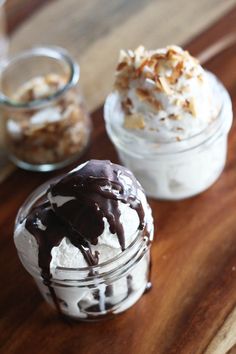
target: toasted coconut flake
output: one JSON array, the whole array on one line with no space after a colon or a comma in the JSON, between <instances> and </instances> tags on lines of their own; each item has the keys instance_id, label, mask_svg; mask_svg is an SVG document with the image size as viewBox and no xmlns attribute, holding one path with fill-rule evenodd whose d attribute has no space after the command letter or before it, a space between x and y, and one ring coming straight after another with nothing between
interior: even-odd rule
<instances>
[{"instance_id":1,"label":"toasted coconut flake","mask_svg":"<svg viewBox=\"0 0 236 354\"><path fill-rule=\"evenodd\" d=\"M204 81L203 78L202 74L199 74L197 77L200 82L203 82Z\"/></svg>"},{"instance_id":2,"label":"toasted coconut flake","mask_svg":"<svg viewBox=\"0 0 236 354\"><path fill-rule=\"evenodd\" d=\"M190 101L187 99L186 98L183 104L183 108L185 109L189 109Z\"/></svg>"},{"instance_id":3,"label":"toasted coconut flake","mask_svg":"<svg viewBox=\"0 0 236 354\"><path fill-rule=\"evenodd\" d=\"M146 83L151 85L151 86L155 87L156 85L155 81L150 78L146 78L145 81Z\"/></svg>"},{"instance_id":4,"label":"toasted coconut flake","mask_svg":"<svg viewBox=\"0 0 236 354\"><path fill-rule=\"evenodd\" d=\"M174 120L181 120L181 116L176 114L170 114L168 117L169 119Z\"/></svg>"},{"instance_id":5,"label":"toasted coconut flake","mask_svg":"<svg viewBox=\"0 0 236 354\"><path fill-rule=\"evenodd\" d=\"M121 77L117 77L116 82L115 80L114 88L118 90L127 90L129 86L129 79L128 77L124 77L120 76Z\"/></svg>"},{"instance_id":6,"label":"toasted coconut flake","mask_svg":"<svg viewBox=\"0 0 236 354\"><path fill-rule=\"evenodd\" d=\"M154 59L156 61L157 60L161 60L165 59L165 54L163 53L153 53L155 54L151 55L151 59Z\"/></svg>"},{"instance_id":7,"label":"toasted coconut flake","mask_svg":"<svg viewBox=\"0 0 236 354\"><path fill-rule=\"evenodd\" d=\"M181 140L182 139L178 136L175 138L177 139L175 140L180 142Z\"/></svg>"},{"instance_id":8,"label":"toasted coconut flake","mask_svg":"<svg viewBox=\"0 0 236 354\"><path fill-rule=\"evenodd\" d=\"M122 70L127 66L128 66L127 62L123 62L125 61L121 62L117 65L116 71L121 71Z\"/></svg>"},{"instance_id":9,"label":"toasted coconut flake","mask_svg":"<svg viewBox=\"0 0 236 354\"><path fill-rule=\"evenodd\" d=\"M183 71L184 64L183 61L179 61L175 67L174 68L172 74L168 80L170 84L175 84L181 75Z\"/></svg>"},{"instance_id":10,"label":"toasted coconut flake","mask_svg":"<svg viewBox=\"0 0 236 354\"><path fill-rule=\"evenodd\" d=\"M160 101L159 101L152 97L151 97L147 99L147 102L157 111L162 110L163 108L163 107Z\"/></svg>"},{"instance_id":11,"label":"toasted coconut flake","mask_svg":"<svg viewBox=\"0 0 236 354\"><path fill-rule=\"evenodd\" d=\"M140 114L131 114L133 115L129 115L125 116L124 125L125 128L128 129L144 129L145 127L145 122L143 116Z\"/></svg>"},{"instance_id":12,"label":"toasted coconut flake","mask_svg":"<svg viewBox=\"0 0 236 354\"><path fill-rule=\"evenodd\" d=\"M193 77L193 75L189 73L185 73L184 75L186 79L192 79Z\"/></svg>"},{"instance_id":13,"label":"toasted coconut flake","mask_svg":"<svg viewBox=\"0 0 236 354\"><path fill-rule=\"evenodd\" d=\"M161 83L158 75L155 75L154 80L155 78L156 88L158 91L163 91Z\"/></svg>"},{"instance_id":14,"label":"toasted coconut flake","mask_svg":"<svg viewBox=\"0 0 236 354\"><path fill-rule=\"evenodd\" d=\"M131 114L131 110L133 106L133 104L130 98L125 99L127 100L121 102L122 107L125 113L127 114Z\"/></svg>"},{"instance_id":15,"label":"toasted coconut flake","mask_svg":"<svg viewBox=\"0 0 236 354\"><path fill-rule=\"evenodd\" d=\"M174 104L177 106L182 107L182 100L178 98L176 100L175 98Z\"/></svg>"},{"instance_id":16,"label":"toasted coconut flake","mask_svg":"<svg viewBox=\"0 0 236 354\"><path fill-rule=\"evenodd\" d=\"M136 91L136 93L139 99L142 101L146 100L151 97L151 95L149 91L145 89L139 88L137 88Z\"/></svg>"},{"instance_id":17,"label":"toasted coconut flake","mask_svg":"<svg viewBox=\"0 0 236 354\"><path fill-rule=\"evenodd\" d=\"M186 99L183 105L183 108L191 114L192 114L193 117L196 117L197 116L196 105L194 98L190 98L192 99Z\"/></svg>"},{"instance_id":18,"label":"toasted coconut flake","mask_svg":"<svg viewBox=\"0 0 236 354\"><path fill-rule=\"evenodd\" d=\"M119 55L119 62L123 62L126 58L127 60L127 54L125 50L121 49Z\"/></svg>"},{"instance_id":19,"label":"toasted coconut flake","mask_svg":"<svg viewBox=\"0 0 236 354\"><path fill-rule=\"evenodd\" d=\"M183 131L185 130L181 127L176 127L176 130L179 131Z\"/></svg>"},{"instance_id":20,"label":"toasted coconut flake","mask_svg":"<svg viewBox=\"0 0 236 354\"><path fill-rule=\"evenodd\" d=\"M132 100L128 97L126 100L126 105L131 106L129 107L133 107L133 105Z\"/></svg>"},{"instance_id":21,"label":"toasted coconut flake","mask_svg":"<svg viewBox=\"0 0 236 354\"><path fill-rule=\"evenodd\" d=\"M176 50L171 47L172 48L169 48L166 54L166 56L167 60L171 60L178 59L181 57L181 54L176 51Z\"/></svg>"},{"instance_id":22,"label":"toasted coconut flake","mask_svg":"<svg viewBox=\"0 0 236 354\"><path fill-rule=\"evenodd\" d=\"M141 101L145 101L152 106L155 110L159 111L159 110L163 109L161 102L154 98L150 92L150 91L145 89L137 88L136 91L136 93L138 97Z\"/></svg>"},{"instance_id":23,"label":"toasted coconut flake","mask_svg":"<svg viewBox=\"0 0 236 354\"><path fill-rule=\"evenodd\" d=\"M146 65L148 61L148 59L146 59L141 62L138 63L140 64L136 67L136 71L138 74L142 74L141 73Z\"/></svg>"},{"instance_id":24,"label":"toasted coconut flake","mask_svg":"<svg viewBox=\"0 0 236 354\"><path fill-rule=\"evenodd\" d=\"M168 95L169 95L173 92L172 91L169 86L166 79L164 78L166 77L159 77L159 81L161 85L163 91Z\"/></svg>"},{"instance_id":25,"label":"toasted coconut flake","mask_svg":"<svg viewBox=\"0 0 236 354\"><path fill-rule=\"evenodd\" d=\"M189 109L191 113L193 116L194 117L196 117L197 116L196 105L194 98L192 98L189 102Z\"/></svg>"}]
</instances>

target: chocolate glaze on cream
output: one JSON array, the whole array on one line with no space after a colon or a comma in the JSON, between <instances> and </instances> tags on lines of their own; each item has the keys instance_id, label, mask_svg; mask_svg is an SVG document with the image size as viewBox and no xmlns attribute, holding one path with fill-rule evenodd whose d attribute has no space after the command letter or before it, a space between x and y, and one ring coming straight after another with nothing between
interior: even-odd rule
<instances>
[{"instance_id":1,"label":"chocolate glaze on cream","mask_svg":"<svg viewBox=\"0 0 236 354\"><path fill-rule=\"evenodd\" d=\"M139 229L141 230L145 228L144 215L144 211L141 202L138 197L138 189L142 188L130 171L123 167L112 163L109 161L91 160L85 164L82 168L73 171L64 177L55 184L50 186L45 195L46 201L39 205L33 207L26 218L26 228L36 239L39 247L38 262L44 283L48 287L53 300L59 312L61 310L51 283L50 264L52 258L51 253L52 248L59 245L64 236L68 238L72 244L80 250L89 266L93 266L98 264L99 260L97 251L93 255L90 244L97 245L98 237L104 232L104 216L108 221L111 233L117 235L122 252L125 248L125 237L123 227L120 221L120 212L118 206L118 201L128 204L132 209L136 210L139 217ZM67 197L65 203L57 203L59 197ZM132 291L132 287L128 284L128 294ZM126 282L130 283L131 281L128 277ZM112 288L106 290L112 293Z\"/></svg>"}]
</instances>

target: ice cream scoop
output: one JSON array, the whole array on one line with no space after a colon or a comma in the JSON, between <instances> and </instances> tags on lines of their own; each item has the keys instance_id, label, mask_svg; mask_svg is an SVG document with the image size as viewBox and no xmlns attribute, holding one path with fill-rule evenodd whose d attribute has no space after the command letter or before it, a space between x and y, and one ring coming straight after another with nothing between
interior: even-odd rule
<instances>
[{"instance_id":1,"label":"ice cream scoop","mask_svg":"<svg viewBox=\"0 0 236 354\"><path fill-rule=\"evenodd\" d=\"M167 199L182 199L200 193L214 183L221 173L225 163L227 144L227 135L232 123L232 108L230 98L224 87L213 74L203 69L196 58L192 57L188 52L177 46L171 46L155 50L147 50L141 46L133 51L121 51L115 75L114 91L107 98L104 110L107 131L118 152L120 159L124 165L131 169L135 175L140 181L148 195L156 198Z\"/></svg>"},{"instance_id":2,"label":"ice cream scoop","mask_svg":"<svg viewBox=\"0 0 236 354\"><path fill-rule=\"evenodd\" d=\"M16 227L14 240L21 259L28 271L35 277L35 267L43 280L37 282L44 295L48 293L58 310L70 316L80 318L87 318L96 315L87 312L91 308L104 315L119 303L118 313L138 299L147 287L148 279L149 249L153 234L153 224L151 211L142 188L131 172L125 168L107 161L90 160L49 186L35 199L24 217ZM83 273L83 281L92 281L91 288L87 285L76 291L68 286L67 291L62 291L55 284L69 278L71 281L80 278ZM117 267L122 269L123 263L127 266L126 261L131 261L133 269L119 279L109 280L104 286L104 281L107 277L106 273L118 271ZM132 261L141 256L140 251L144 253L135 266ZM101 280L99 275L103 273L103 264L107 269ZM110 302L106 306L106 297ZM68 273L68 269L73 269L74 271ZM122 305L122 295L125 301ZM95 298L92 291L96 291Z\"/></svg>"}]
</instances>

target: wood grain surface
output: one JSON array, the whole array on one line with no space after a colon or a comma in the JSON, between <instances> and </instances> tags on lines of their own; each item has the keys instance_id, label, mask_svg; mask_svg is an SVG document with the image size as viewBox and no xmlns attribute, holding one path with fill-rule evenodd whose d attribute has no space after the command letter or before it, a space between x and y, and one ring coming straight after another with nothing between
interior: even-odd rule
<instances>
[{"instance_id":1,"label":"wood grain surface","mask_svg":"<svg viewBox=\"0 0 236 354\"><path fill-rule=\"evenodd\" d=\"M54 0L19 0L5 0L5 5L7 28L7 33L11 35L12 35L13 32L17 30L17 29L25 20L30 18L30 16L38 10L44 5Z\"/></svg>"},{"instance_id":2,"label":"wood grain surface","mask_svg":"<svg viewBox=\"0 0 236 354\"><path fill-rule=\"evenodd\" d=\"M202 0L198 1L190 0L170 0L166 1L150 0L117 0L113 1L105 0L55 0L45 6L21 26L14 34L11 39L11 54L28 47L38 45L57 45L67 48L79 62L81 67L81 84L89 109L94 110L103 102L113 83L114 68L116 64L120 48L134 48L142 43L148 48L155 48L171 44L184 44L221 17L236 4L236 0ZM99 83L99 91L95 84Z\"/></svg>"},{"instance_id":3,"label":"wood grain surface","mask_svg":"<svg viewBox=\"0 0 236 354\"><path fill-rule=\"evenodd\" d=\"M2 185L0 191L1 209L0 228L1 232L0 247L1 288L0 299L0 348L1 353L40 353L119 354L123 353L138 354L235 354L236 334L236 219L235 215L236 201L236 127L234 122L229 138L229 148L227 165L220 179L206 192L196 197L184 201L174 202L161 202L150 200L156 223L155 239L152 248L153 270L153 289L128 311L111 320L89 324L85 323L63 323L43 300L30 277L23 269L17 257L12 238L14 218L19 207L29 193L37 186L56 173L42 174L32 173L16 170ZM230 92L235 110L236 106L236 46L234 45L208 62L206 67L218 75ZM115 152L105 133L101 107L92 115L94 124L92 144L79 163L91 158L118 160ZM196 55L219 37L236 30L235 9L215 25L191 42L188 47Z\"/></svg>"},{"instance_id":4,"label":"wood grain surface","mask_svg":"<svg viewBox=\"0 0 236 354\"><path fill-rule=\"evenodd\" d=\"M10 39L10 53L12 54L34 45L57 45L67 48L79 62L81 67L81 84L89 110L94 110L103 102L112 85L114 69L120 48L134 48L141 43L150 48L154 48L172 43L183 44L226 13L236 4L236 0L204 0L198 1L190 0L170 0L166 1L148 0L144 1L138 0L88 0L7 0L6 5L8 25L11 34ZM1 146L0 149L0 182L9 176L16 168L7 160L6 154L1 153ZM2 139L0 130L0 146Z\"/></svg>"}]
</instances>

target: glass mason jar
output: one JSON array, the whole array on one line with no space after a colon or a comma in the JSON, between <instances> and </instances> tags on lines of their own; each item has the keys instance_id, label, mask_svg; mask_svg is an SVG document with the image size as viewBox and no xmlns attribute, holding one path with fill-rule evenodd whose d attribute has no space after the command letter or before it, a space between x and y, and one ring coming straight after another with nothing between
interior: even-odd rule
<instances>
[{"instance_id":1,"label":"glass mason jar","mask_svg":"<svg viewBox=\"0 0 236 354\"><path fill-rule=\"evenodd\" d=\"M116 92L112 93L107 97L104 108L104 114L107 132L117 151L120 161L128 168L132 171L143 187L147 195L151 197L160 199L177 200L182 199L196 195L210 187L219 177L225 165L227 152L227 145L228 133L232 124L232 106L230 97L227 91L221 83L213 74L208 72L209 78L214 84L214 90L216 95L222 102L221 108L218 115L206 129L190 138L179 141L164 142L150 141L145 140L140 137L135 136L133 132L123 128L122 123L124 114L120 104L119 97Z\"/></svg>"},{"instance_id":2,"label":"glass mason jar","mask_svg":"<svg viewBox=\"0 0 236 354\"><path fill-rule=\"evenodd\" d=\"M56 309L64 316L77 320L89 321L111 316L122 312L126 310L139 300L143 293L151 287L150 278L150 249L153 232L153 228L149 236L145 228L139 232L133 242L122 252L114 258L96 266L81 268L64 268L60 267L50 268L51 277L50 284L46 286L41 275L41 270L38 264L38 249L36 239L26 230L20 230L23 221L31 208L39 202L43 202L45 190L50 186L51 180L38 188L30 195L20 209L16 218L15 227L14 239L19 258L25 268L33 278L46 302ZM24 237L16 237L22 232Z\"/></svg>"},{"instance_id":3,"label":"glass mason jar","mask_svg":"<svg viewBox=\"0 0 236 354\"><path fill-rule=\"evenodd\" d=\"M90 119L86 111L78 85L79 79L79 67L65 50L57 47L39 47L25 51L6 61L1 70L0 83L0 106L4 131L4 144L11 160L17 165L25 169L40 171L48 171L60 168L74 161L82 154L88 143L90 135L91 126Z\"/></svg>"}]
</instances>

